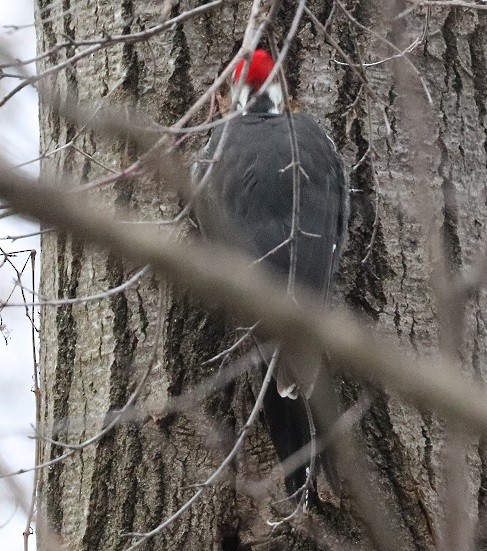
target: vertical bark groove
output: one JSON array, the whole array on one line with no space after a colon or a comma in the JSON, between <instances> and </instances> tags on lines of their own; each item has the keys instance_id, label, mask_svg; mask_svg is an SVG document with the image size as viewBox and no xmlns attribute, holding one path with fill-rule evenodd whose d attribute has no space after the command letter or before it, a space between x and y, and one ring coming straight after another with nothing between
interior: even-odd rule
<instances>
[{"instance_id":1,"label":"vertical bark groove","mask_svg":"<svg viewBox=\"0 0 487 551\"><path fill-rule=\"evenodd\" d=\"M459 235L458 234L458 206L456 198L456 194L455 185L451 177L450 170L450 163L448 150L440 133L437 144L441 152L441 162L438 168L439 175L442 177L442 188L444 205L443 210L444 217L443 222L443 248L450 267L460 268L462 263L462 255Z\"/></svg>"},{"instance_id":2,"label":"vertical bark groove","mask_svg":"<svg viewBox=\"0 0 487 551\"><path fill-rule=\"evenodd\" d=\"M362 190L353 196L349 244L340 275L340 289L351 308L364 314L369 323L391 333L412 354L428 353L438 345L427 232L439 229L454 270L468 264L482 242L486 229L487 109L485 15L438 8L432 15L427 43L410 54L433 94L433 105L420 122L425 127L411 129L417 114L406 101L397 75L411 74L404 58L367 68L368 82L386 102L392 135L385 139L380 107L371 101L371 122L377 155L374 166L381 186L380 221L369 263L361 264L373 229L377 191L369 158L351 174L351 187ZM41 504L48 504L49 520L74 551L121 550L127 543L124 532L151 530L180 507L195 489L188 486L206 479L226 456L248 416L260 374L249 372L183 414L161 415L170 396L178 396L218 371L219 366L202 366L204 361L229 344L232 321L200 307L197 300L163 282L163 326L159 356L161 367L152 373L131 422L123 424L67 463L54 466L41 482ZM100 303L43 311L43 330L50 340L42 345L46 427L56 422L58 437L69 442L91 436L104 424L110 411L122 406L148 363L156 337L158 283L148 276L126 291ZM181 518L141 547L144 551L164 549L227 551L327 550L332 551L371 550L371 544L346 488L340 502L317 480L323 500L293 524L271 531L265 521L288 514L291 504L283 501L282 476L273 473L277 458L261 417L227 473ZM63 100L70 94L84 105L95 106L125 77L113 97L158 123L173 123L196 99L241 43L251 1L227 2L219 9L186 22L144 44L126 44L98 53L50 80L51 94ZM429 412L419 413L390 395L385 388L361 425L369 460L377 464L377 483L407 534L399 551L432 551L441 479L442 422ZM308 20L302 21L287 62L291 93L297 104L306 105L321 122L329 120L335 142L351 168L370 148L364 86L351 68L332 62L337 55ZM43 286L63 298L121 284L132 268L119 258L90 250L63 236L44 238ZM81 4L55 21L41 23L39 48L51 48L66 35L73 39L138 31L159 22L161 4L142 0L123 0L114 12L114 3L98 0ZM179 198L160 181L126 179L93 194L94 200L106 203L108 216L127 214L155 221L178 210ZM408 6L401 1L372 10L370 3L347 0L347 7L356 19L403 48L422 31L425 13L418 9L391 24L392 18ZM384 58L392 52L337 11L330 29L343 50L358 64L357 45L365 62ZM106 140L90 130L75 144L113 171L134 161L140 152L127 140ZM487 379L484 319L485 298L481 293L467 317L468 340L464 356L479 379ZM74 181L93 181L108 174L99 165L70 148L43 162L43 170L68 172ZM42 105L43 147L62 146L74 139L79 129ZM479 483L475 497L484 519L487 453L484 441L479 446ZM274 29L281 41L289 26L296 2L285 0ZM39 69L48 68L74 52L70 45L40 62ZM354 403L360 385L348 381L341 383L343 401ZM322 22L327 21L332 1L308 3ZM189 0L171 2L171 17L203 3ZM254 498L254 491L272 471L273 478L264 499ZM62 450L45 443L45 459L56 457ZM411 94L422 88L416 75L411 75ZM63 0L58 12L74 7L72 0ZM487 536L480 534L480 548L487 549ZM422 218L423 201L432 220ZM468 473L475 486L476 466ZM426 167L422 175L414 170L422 163ZM72 414L73 424L62 424ZM38 0L40 8L50 3Z\"/></svg>"},{"instance_id":3,"label":"vertical bark groove","mask_svg":"<svg viewBox=\"0 0 487 551\"><path fill-rule=\"evenodd\" d=\"M487 71L487 64L485 54L485 34L487 31L486 24L484 23L485 15L478 15L481 21L469 38L469 44L473 77L473 82L475 90L475 101L478 111L478 122L480 126L484 130L485 138L483 144L486 155L487 153L487 133L486 120L487 110L486 106L487 102L487 83L483 76Z\"/></svg>"},{"instance_id":4,"label":"vertical bark groove","mask_svg":"<svg viewBox=\"0 0 487 551\"><path fill-rule=\"evenodd\" d=\"M168 82L168 92L162 110L165 119L171 123L183 116L186 110L194 101L194 92L192 80L189 71L191 64L190 51L188 47L186 35L182 24L177 24L175 31L171 54L171 58L174 62L174 70ZM179 16L181 2L177 2L172 8L171 15L173 17Z\"/></svg>"},{"instance_id":5,"label":"vertical bark groove","mask_svg":"<svg viewBox=\"0 0 487 551\"><path fill-rule=\"evenodd\" d=\"M417 492L416 486L412 480L411 474L403 445L394 430L392 421L388 413L388 401L385 395L381 395L375 402L363 423L365 432L369 440L374 442L371 447L375 453L374 462L389 482L399 508L402 520L410 535L413 548L419 551L429 548L433 543L427 515Z\"/></svg>"},{"instance_id":6,"label":"vertical bark groove","mask_svg":"<svg viewBox=\"0 0 487 551\"><path fill-rule=\"evenodd\" d=\"M71 385L76 348L77 332L76 322L72 313L72 306L68 305L59 308L56 316L57 338L57 356L55 376L53 388L53 414L56 421L53 431L53 438L61 441L69 437L69 392ZM59 281L58 298L73 298L76 294L80 269L83 259L83 246L71 241L71 249L68 253L68 237L64 234L59 234L58 239L59 262L58 271ZM50 471L48 477L49 507L46 515L55 529L60 530L62 526L63 513L61 508L63 491L61 480L64 468L64 463L56 463ZM64 449L58 446L52 446L50 456L51 460L64 453ZM69 254L71 261L67 259Z\"/></svg>"}]
</instances>

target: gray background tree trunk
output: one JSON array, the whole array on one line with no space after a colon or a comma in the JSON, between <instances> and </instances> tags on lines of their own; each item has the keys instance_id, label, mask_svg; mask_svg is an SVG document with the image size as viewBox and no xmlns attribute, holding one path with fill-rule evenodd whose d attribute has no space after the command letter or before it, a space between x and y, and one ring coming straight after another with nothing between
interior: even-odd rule
<instances>
[{"instance_id":1,"label":"gray background tree trunk","mask_svg":"<svg viewBox=\"0 0 487 551\"><path fill-rule=\"evenodd\" d=\"M384 101L393 133L388 140L380 106L371 96L369 103L373 145L368 132L369 116L365 88L352 68L334 63L343 59L305 15L285 63L291 95L300 108L313 114L334 138L350 169L373 146L377 152L375 165L380 191L373 177L369 157L350 175L351 187L363 190L353 195L349 242L339 277L340 292L350 306L415 357L438 349L437 303L432 285L440 260L439 236L454 271L470 264L484 242L486 217L487 113L487 20L485 12L455 8L432 8L427 39L410 56L431 92L433 104L428 107L420 80L402 58L367 68L368 83ZM225 458L253 405L255 382L247 373L182 414L158 415L170 397L181 394L217 370L201 364L229 343L228 328L231 324L173 287L148 275L122 293L100 301L42 309L41 363L44 431L56 440L76 444L101 431L111 410L122 408L148 365L157 336L159 367L153 371L136 408L142 415L120 424L97 443L41 472L39 504L53 530L59 533L73 551L120 550L128 544L122 533L149 531L177 510L195 491L187 486L204 481ZM42 88L62 100L70 94L84 107L94 108L104 99L115 108L135 108L164 126L177 121L225 66L241 42L251 3L228 2L222 8L190 19L147 43L115 45L42 82ZM371 548L359 514L345 487L341 500L326 494L324 504L273 532L265 522L284 515L290 505L274 501L285 496L281 477L277 475L267 495L259 499L252 495L253 484L270 474L277 460L262 418L258 420L230 469L192 507L140 549L245 550ZM442 508L444 422L433 413L418 411L384 389L360 424L370 463L377 467L375 483L404 533L401 550L434 549ZM80 127L59 117L47 102L41 102L41 148L43 153L71 142L86 155L70 146L42 161L42 172L56 176L68 174L73 187L108 176L105 167L117 171L133 162L139 153L131 141L105 137ZM83 297L121 284L137 269L122 259L79 243L74 236L55 233L43 236L41 296L55 298ZM160 22L161 2L88 0L70 8L69 2L44 11L38 22L39 52L53 47L57 42L136 32ZM89 193L106 207L107 215L157 221L177 214L180 198L159 179L126 179ZM397 1L385 8L362 1L347 1L346 6L358 21L403 49L422 33L427 11L419 8L394 22L393 18L411 5ZM460 361L466 377L482 380L486 377L485 294L481 292L468 306ZM381 40L350 22L338 7L331 26L332 36L355 63L375 61L395 54ZM482 514L486 498L486 444L473 437L468 442L469 493L464 509L474 521ZM297 3L285 0L274 27L279 38L286 35ZM357 383L348 380L340 385L345 404L352 404L358 393ZM38 68L45 69L74 54L70 47L51 54ZM308 7L324 24L331 2L309 1ZM66 451L47 441L42 444L42 461L50 461ZM373 230L378 193L380 218L370 258L362 264ZM194 1L171 2L171 17L200 4ZM479 549L487 549L487 541L479 531ZM156 335L160 306L162 319L160 334ZM188 227L181 234L194 238ZM39 9L50 3L38 0ZM193 149L202 142L191 139Z\"/></svg>"}]
</instances>

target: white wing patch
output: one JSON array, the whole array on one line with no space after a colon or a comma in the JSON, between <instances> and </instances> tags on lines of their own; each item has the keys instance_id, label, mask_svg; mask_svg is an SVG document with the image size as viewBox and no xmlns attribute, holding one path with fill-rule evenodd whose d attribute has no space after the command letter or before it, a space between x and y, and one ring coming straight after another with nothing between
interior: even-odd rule
<instances>
[{"instance_id":1,"label":"white wing patch","mask_svg":"<svg viewBox=\"0 0 487 551\"><path fill-rule=\"evenodd\" d=\"M331 143L335 152L337 152L336 144L335 143L332 139L328 134L325 134L328 139Z\"/></svg>"},{"instance_id":2,"label":"white wing patch","mask_svg":"<svg viewBox=\"0 0 487 551\"><path fill-rule=\"evenodd\" d=\"M288 387L284 388L278 388L278 392L281 397L284 398L289 398L294 400L298 398L299 393L296 385L294 384L293 384Z\"/></svg>"}]
</instances>

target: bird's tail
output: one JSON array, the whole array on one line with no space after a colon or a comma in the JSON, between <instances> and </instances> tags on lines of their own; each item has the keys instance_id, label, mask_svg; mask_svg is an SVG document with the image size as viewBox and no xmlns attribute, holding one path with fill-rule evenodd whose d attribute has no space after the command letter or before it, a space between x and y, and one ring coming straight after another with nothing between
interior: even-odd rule
<instances>
[{"instance_id":1,"label":"bird's tail","mask_svg":"<svg viewBox=\"0 0 487 551\"><path fill-rule=\"evenodd\" d=\"M264 398L264 413L277 454L281 462L285 462L289 457L298 452L310 442L310 428L303 399L299 396L295 399L281 397L277 390L276 380L272 379ZM299 500L298 490L304 486L307 476L306 471L307 463L301 463L298 467L285 468L285 482L288 495L295 495Z\"/></svg>"},{"instance_id":2,"label":"bird's tail","mask_svg":"<svg viewBox=\"0 0 487 551\"><path fill-rule=\"evenodd\" d=\"M298 358L285 355L279 359L277 369L276 380L272 380L264 398L264 413L275 448L280 461L285 464L285 482L288 495L295 495L298 501L301 495L299 491L305 485L307 478L307 469L310 463L310 447L312 426L315 432L315 437L318 448L324 440L338 410L333 392L321 368L318 376L313 375L313 384L307 388L307 392L288 393L284 398L281 389L283 372L289 369L289 361L296 362ZM337 492L339 487L339 483L333 451L328 447L317 454L317 464L321 466L325 475L333 490ZM306 366L321 365L321 357L315 357L311 362L307 357ZM304 400L309 400L311 407L311 422ZM294 456L306 447L306 453ZM285 462L293 455L296 461ZM314 472L312 478L317 476Z\"/></svg>"}]
</instances>

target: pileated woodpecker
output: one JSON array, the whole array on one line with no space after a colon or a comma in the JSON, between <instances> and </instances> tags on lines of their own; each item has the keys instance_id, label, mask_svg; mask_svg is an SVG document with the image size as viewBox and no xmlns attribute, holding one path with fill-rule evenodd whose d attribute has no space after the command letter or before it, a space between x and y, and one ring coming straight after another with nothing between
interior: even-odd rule
<instances>
[{"instance_id":1,"label":"pileated woodpecker","mask_svg":"<svg viewBox=\"0 0 487 551\"><path fill-rule=\"evenodd\" d=\"M264 50L255 50L244 83L239 83L245 68L244 59L239 62L232 76L232 98L243 113L230 121L219 159L213 158L222 134L222 126L217 127L204 150L205 161L212 160L213 165L208 184L201 192L195 210L201 230L208 238L239 249L262 261L268 268L282 276L287 276L291 265L291 247L288 241L292 227L293 189L292 152L288 120L283 111L283 92L277 80L271 83L264 92L255 97L274 66L273 58ZM348 211L348 190L341 160L332 141L310 116L294 112L293 117L300 161L300 206L295 275L297 284L313 289L325 304L328 298L333 275L337 268L347 231ZM276 374L264 398L264 412L278 456L283 461L310 441L310 430L304 402L313 391L313 382L319 374L319 370L310 376L308 388L299 388L294 379L289 357L282 357L279 361ZM302 466L286 476L286 486L290 495L295 494L306 482L306 468ZM263 364L269 363L272 348L269 343L259 343ZM334 478L335 468L323 460L328 479ZM322 360L320 356L315 363L321 368ZM292 362L300 362L294 355ZM337 480L329 480L334 486Z\"/></svg>"}]
</instances>

